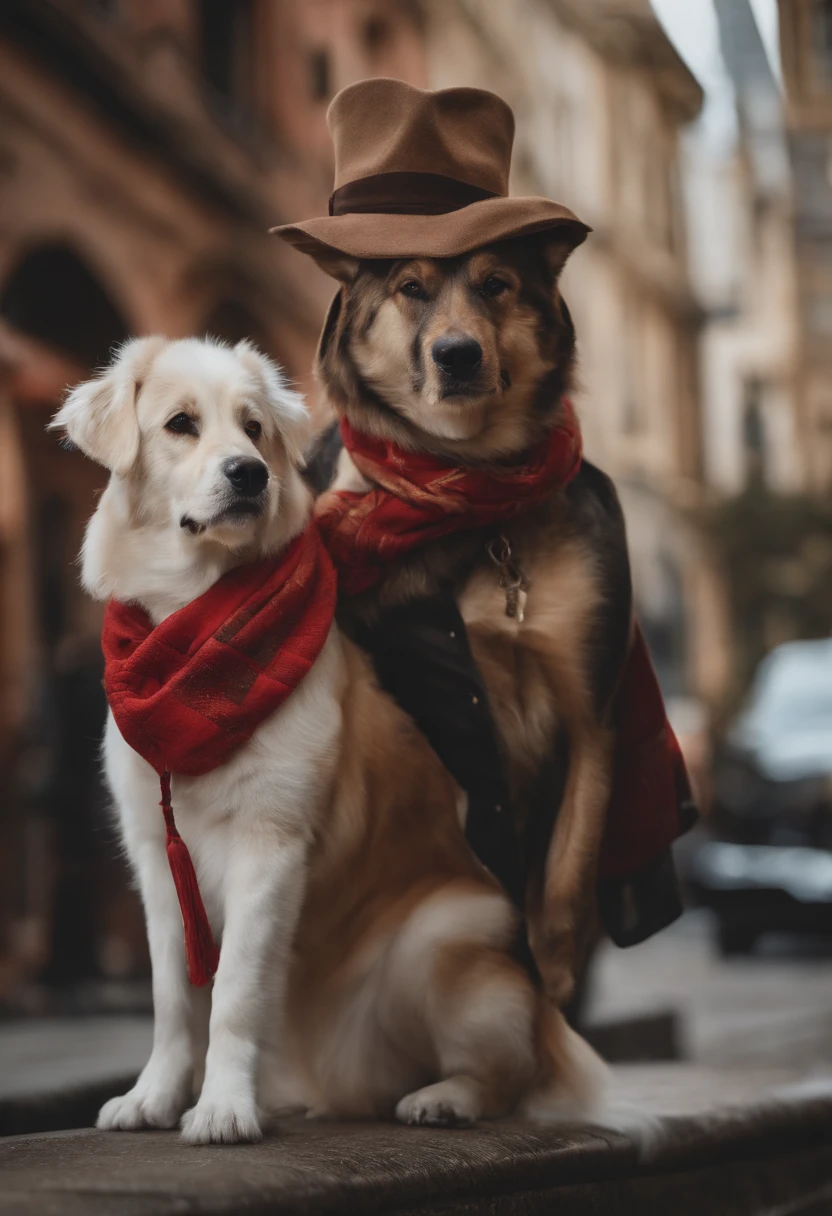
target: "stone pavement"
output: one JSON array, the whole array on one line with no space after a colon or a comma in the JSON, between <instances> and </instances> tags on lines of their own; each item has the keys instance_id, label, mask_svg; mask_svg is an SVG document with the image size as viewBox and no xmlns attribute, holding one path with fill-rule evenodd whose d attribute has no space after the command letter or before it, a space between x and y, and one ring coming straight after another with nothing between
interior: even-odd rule
<instances>
[{"instance_id":1,"label":"stone pavement","mask_svg":"<svg viewBox=\"0 0 832 1216\"><path fill-rule=\"evenodd\" d=\"M832 1072L832 955L819 944L797 939L771 938L755 956L722 958L716 950L710 913L699 910L687 913L678 923L641 945L624 951L608 945L601 951L592 978L588 1011L590 1021L614 1019L670 1008L679 1013L684 1059L713 1068L785 1068L811 1073Z\"/></svg>"}]
</instances>

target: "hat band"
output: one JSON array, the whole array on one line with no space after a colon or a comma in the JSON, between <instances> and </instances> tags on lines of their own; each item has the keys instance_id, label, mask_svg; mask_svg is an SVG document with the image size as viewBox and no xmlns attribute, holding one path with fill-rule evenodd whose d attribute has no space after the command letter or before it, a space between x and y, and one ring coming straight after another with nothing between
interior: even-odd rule
<instances>
[{"instance_id":1,"label":"hat band","mask_svg":"<svg viewBox=\"0 0 832 1216\"><path fill-rule=\"evenodd\" d=\"M422 172L399 171L368 176L345 184L334 191L329 201L329 216L340 216L352 213L377 213L435 215L456 211L476 202L501 196L496 193L444 175Z\"/></svg>"}]
</instances>

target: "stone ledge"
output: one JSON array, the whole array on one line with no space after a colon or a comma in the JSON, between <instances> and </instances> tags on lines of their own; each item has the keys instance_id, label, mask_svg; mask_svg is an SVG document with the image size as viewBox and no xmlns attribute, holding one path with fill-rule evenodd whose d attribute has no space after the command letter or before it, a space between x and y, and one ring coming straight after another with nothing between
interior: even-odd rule
<instances>
[{"instance_id":1,"label":"stone ledge","mask_svg":"<svg viewBox=\"0 0 832 1216\"><path fill-rule=\"evenodd\" d=\"M764 1079L715 1076L690 1067L651 1067L618 1071L616 1095L646 1110L657 1109L657 1096L673 1093L677 1115L663 1119L663 1146L654 1163L640 1165L634 1147L623 1135L582 1127L547 1129L515 1119L462 1131L414 1129L379 1123L321 1123L289 1118L259 1145L194 1148L184 1145L175 1133L104 1133L88 1130L14 1137L0 1143L0 1214L54 1216L178 1216L185 1213L218 1216L354 1213L358 1216L425 1216L429 1213L501 1216L568 1216L604 1212L606 1216L694 1216L755 1216L780 1204L791 1215L819 1216L832 1210L832 1090L774 1101Z\"/></svg>"},{"instance_id":2,"label":"stone ledge","mask_svg":"<svg viewBox=\"0 0 832 1216\"><path fill-rule=\"evenodd\" d=\"M136 1073L117 1077L106 1078L83 1085L70 1085L58 1089L0 1096L0 1137L4 1137L68 1129L89 1128L94 1124L98 1111L107 1100L130 1089L136 1080Z\"/></svg>"}]
</instances>

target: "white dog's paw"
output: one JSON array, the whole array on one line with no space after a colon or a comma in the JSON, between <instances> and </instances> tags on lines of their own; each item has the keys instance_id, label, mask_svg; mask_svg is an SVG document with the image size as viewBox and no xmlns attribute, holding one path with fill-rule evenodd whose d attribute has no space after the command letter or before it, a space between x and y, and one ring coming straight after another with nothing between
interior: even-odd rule
<instances>
[{"instance_id":1,"label":"white dog's paw","mask_svg":"<svg viewBox=\"0 0 832 1216\"><path fill-rule=\"evenodd\" d=\"M194 1108L185 1113L181 1120L182 1136L186 1142L193 1144L223 1143L227 1144L256 1141L262 1139L262 1132L255 1103L248 1101L216 1100L202 1097Z\"/></svg>"},{"instance_id":2,"label":"white dog's paw","mask_svg":"<svg viewBox=\"0 0 832 1216\"><path fill-rule=\"evenodd\" d=\"M402 1098L396 1108L396 1118L402 1123L440 1127L461 1127L474 1125L481 1112L480 1085L471 1078L454 1077L416 1091Z\"/></svg>"},{"instance_id":3,"label":"white dog's paw","mask_svg":"<svg viewBox=\"0 0 832 1216\"><path fill-rule=\"evenodd\" d=\"M96 1125L101 1130L137 1130L149 1128L166 1129L175 1128L187 1104L187 1094L179 1087L175 1089L149 1088L137 1084L132 1090L105 1103L98 1114Z\"/></svg>"}]
</instances>

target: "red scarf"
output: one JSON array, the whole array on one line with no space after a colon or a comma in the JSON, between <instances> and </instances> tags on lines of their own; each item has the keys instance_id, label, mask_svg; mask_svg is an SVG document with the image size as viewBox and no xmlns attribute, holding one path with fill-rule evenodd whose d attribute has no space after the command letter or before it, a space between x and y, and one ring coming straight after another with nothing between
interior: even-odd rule
<instances>
[{"instance_id":1,"label":"red scarf","mask_svg":"<svg viewBox=\"0 0 832 1216\"><path fill-rule=\"evenodd\" d=\"M345 418L340 423L342 439L357 468L375 486L365 493L335 490L322 495L316 506L316 519L339 573L339 586L350 595L371 588L390 563L428 542L460 530L471 529L506 520L543 501L570 482L580 468L582 446L580 428L573 406L565 399L561 419L522 465L467 468L449 465L429 455L404 451L388 440L379 440L354 431Z\"/></svg>"},{"instance_id":2,"label":"red scarf","mask_svg":"<svg viewBox=\"0 0 832 1216\"><path fill-rule=\"evenodd\" d=\"M207 984L217 967L218 955L187 848L176 830L170 799L170 773L199 777L220 766L283 703L308 672L323 647L333 620L336 597L336 574L314 525L310 525L279 557L235 568L195 600L154 627L142 608L112 600L107 604L102 635L107 699L122 736L160 775L167 852L183 916L188 970L192 984Z\"/></svg>"},{"instance_id":3,"label":"red scarf","mask_svg":"<svg viewBox=\"0 0 832 1216\"><path fill-rule=\"evenodd\" d=\"M449 465L429 455L407 452L389 441L378 440L353 430L345 419L340 425L343 442L358 470L375 484L368 492L331 491L319 498L316 519L338 570L340 588L353 595L371 588L390 564L428 542L451 533L502 521L534 508L565 487L580 470L582 445L579 424L571 403L564 399L561 417L545 440L519 466L472 468ZM599 876L606 879L636 874L660 857L681 831L679 807L692 796L681 750L667 719L662 697L641 630L637 626L616 699L617 750L605 836L599 861Z\"/></svg>"}]
</instances>

